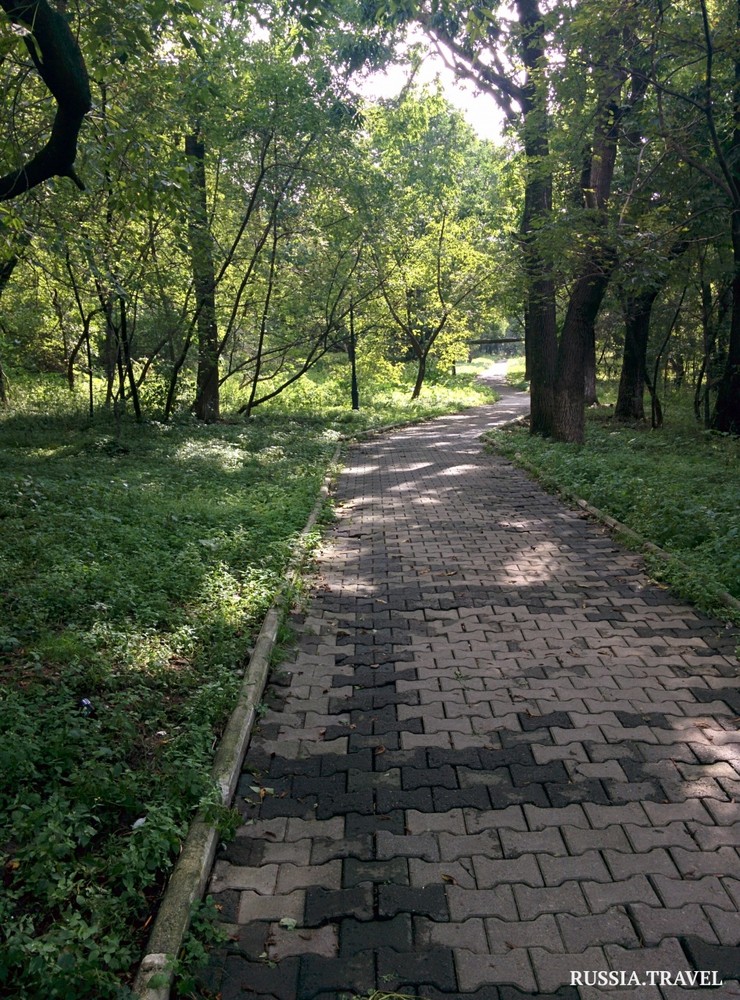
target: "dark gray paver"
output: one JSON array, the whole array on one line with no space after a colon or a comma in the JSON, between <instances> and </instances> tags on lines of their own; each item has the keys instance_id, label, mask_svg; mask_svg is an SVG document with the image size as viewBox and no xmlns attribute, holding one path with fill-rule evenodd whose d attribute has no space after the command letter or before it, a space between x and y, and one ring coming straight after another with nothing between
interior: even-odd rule
<instances>
[{"instance_id":1,"label":"dark gray paver","mask_svg":"<svg viewBox=\"0 0 740 1000\"><path fill-rule=\"evenodd\" d=\"M510 463L481 449L480 433L527 407L526 398L509 393L504 403L368 440L350 450L338 487L338 516L319 557L315 592L296 620L297 650L275 673L266 713L252 740L237 803L246 822L220 856L211 886L233 941L214 956L203 983L225 999L336 1000L386 988L433 1000L585 1000L634 996L636 1000L675 1000L672 986L617 991L569 984L571 970L662 968L669 972L716 967L727 983L710 995L720 1000L740 996L737 979L740 926L738 681L729 631L649 583L638 556L620 549L600 527L547 494ZM254 785L272 790L261 798L250 790Z\"/></svg>"}]
</instances>

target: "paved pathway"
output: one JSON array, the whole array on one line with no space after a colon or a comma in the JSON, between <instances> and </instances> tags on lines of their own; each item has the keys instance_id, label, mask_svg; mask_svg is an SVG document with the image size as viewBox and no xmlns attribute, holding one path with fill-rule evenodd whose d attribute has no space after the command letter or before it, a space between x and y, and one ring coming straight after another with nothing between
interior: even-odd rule
<instances>
[{"instance_id":1,"label":"paved pathway","mask_svg":"<svg viewBox=\"0 0 740 1000\"><path fill-rule=\"evenodd\" d=\"M298 654L281 668L247 759L238 801L247 821L215 865L210 889L235 939L214 958L206 980L226 1000L338 1000L378 989L431 999L511 1000L531 996L576 1000L678 1000L739 998L740 829L737 796L740 789L740 697L734 656L723 628L648 583L637 556L619 549L602 529L542 491L507 461L483 452L478 436L526 407L526 397L509 393L502 403L376 438L352 448L338 486L339 513L319 561L320 575L307 613L298 625ZM666 983L695 970L715 972L725 985L710 992ZM596 973L612 971L639 985L617 989L589 985Z\"/></svg>"}]
</instances>

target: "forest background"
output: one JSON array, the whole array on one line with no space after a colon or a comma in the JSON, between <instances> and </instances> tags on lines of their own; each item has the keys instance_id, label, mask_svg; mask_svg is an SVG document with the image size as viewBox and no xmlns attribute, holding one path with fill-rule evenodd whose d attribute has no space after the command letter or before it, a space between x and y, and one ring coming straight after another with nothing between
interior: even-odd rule
<instances>
[{"instance_id":1,"label":"forest background","mask_svg":"<svg viewBox=\"0 0 740 1000\"><path fill-rule=\"evenodd\" d=\"M472 378L487 365L471 355L525 349L513 377L531 388L531 428L498 438L496 444L681 557L652 568L722 620L738 619L717 593L740 595L736 464L740 411L740 85L737 6L723 0L516 1L500 7L406 0L280 5L149 0L122 4L0 0L0 79L3 129L0 144L0 621L2 864L0 997L125 997L162 886L195 809L205 806L227 833L235 817L215 803L208 766L265 610L270 605L339 435L491 401ZM412 27L507 121L500 142L481 140L438 88L413 85L421 52L406 43ZM410 69L397 98L371 101L362 80L395 57Z\"/></svg>"}]
</instances>

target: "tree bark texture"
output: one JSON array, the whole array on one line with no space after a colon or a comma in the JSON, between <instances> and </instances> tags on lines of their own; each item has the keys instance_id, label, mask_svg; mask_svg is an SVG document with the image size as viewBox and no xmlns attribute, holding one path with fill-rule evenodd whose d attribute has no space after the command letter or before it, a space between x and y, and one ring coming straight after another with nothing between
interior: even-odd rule
<instances>
[{"instance_id":1,"label":"tree bark texture","mask_svg":"<svg viewBox=\"0 0 740 1000\"><path fill-rule=\"evenodd\" d=\"M732 234L734 273L733 277L730 334L726 365L718 387L718 393L712 421L712 428L725 433L740 434L740 208L735 208L732 220Z\"/></svg>"},{"instance_id":2,"label":"tree bark texture","mask_svg":"<svg viewBox=\"0 0 740 1000\"><path fill-rule=\"evenodd\" d=\"M517 8L522 29L522 56L527 72L527 80L523 90L524 146L527 163L524 206L520 227L520 235L527 281L527 299L525 309L525 348L530 386L530 433L550 437L555 429L554 392L557 352L555 285L550 264L540 252L537 243L537 231L552 212L552 179L549 166L549 152L546 86L542 71L545 54L545 29L537 0L518 0Z\"/></svg>"},{"instance_id":3,"label":"tree bark texture","mask_svg":"<svg viewBox=\"0 0 740 1000\"><path fill-rule=\"evenodd\" d=\"M595 133L588 188L584 190L585 207L592 215L593 223L588 254L584 252L582 269L575 281L566 312L559 343L555 390L555 424L552 435L556 440L572 443L583 443L585 431L585 389L586 357L590 348L595 322L616 261L616 255L607 232L607 207L615 167L619 126L619 113L615 101L622 83L621 73L611 66L605 73L600 86L597 107L598 118Z\"/></svg>"},{"instance_id":4,"label":"tree bark texture","mask_svg":"<svg viewBox=\"0 0 740 1000\"><path fill-rule=\"evenodd\" d=\"M205 422L214 422L220 418L219 399L219 345L215 301L215 273L211 235L209 230L205 165L205 144L196 130L185 138L185 151L191 162L191 177L192 193L189 222L192 265L196 299L198 334L198 359L196 383L196 395L193 410L197 418Z\"/></svg>"},{"instance_id":5,"label":"tree bark texture","mask_svg":"<svg viewBox=\"0 0 740 1000\"><path fill-rule=\"evenodd\" d=\"M627 296L624 303L625 323L625 338L618 396L614 414L615 419L628 422L645 420L644 400L647 366L647 351L652 309L658 294L658 288L640 294Z\"/></svg>"},{"instance_id":6,"label":"tree bark texture","mask_svg":"<svg viewBox=\"0 0 740 1000\"><path fill-rule=\"evenodd\" d=\"M65 17L43 0L0 0L0 5L11 21L31 32L25 43L34 66L56 101L57 108L47 143L22 167L0 177L0 201L10 200L55 176L68 176L81 188L81 183L74 172L78 138L83 121L91 106L91 99L88 75L81 52Z\"/></svg>"}]
</instances>

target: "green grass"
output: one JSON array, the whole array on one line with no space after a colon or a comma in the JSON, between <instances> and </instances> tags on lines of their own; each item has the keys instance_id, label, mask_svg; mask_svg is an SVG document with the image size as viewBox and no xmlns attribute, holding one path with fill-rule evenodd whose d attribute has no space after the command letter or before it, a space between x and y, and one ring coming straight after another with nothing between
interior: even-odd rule
<instances>
[{"instance_id":1,"label":"green grass","mask_svg":"<svg viewBox=\"0 0 740 1000\"><path fill-rule=\"evenodd\" d=\"M622 426L612 421L608 407L588 411L586 444L582 446L565 445L530 436L524 428L490 434L492 444L515 461L520 460L535 468L546 485L576 494L679 559L689 571L673 560L669 563L647 555L652 574L706 611L726 620L738 621L738 616L716 599L718 588L740 599L740 514L737 503L740 486L738 466L739 440L706 432L695 424L688 399L676 394L667 398L665 428L656 432L644 427Z\"/></svg>"},{"instance_id":2,"label":"green grass","mask_svg":"<svg viewBox=\"0 0 740 1000\"><path fill-rule=\"evenodd\" d=\"M336 373L326 369L291 398L257 410L253 420L205 427L185 418L171 425L122 423L119 434L103 417L91 423L79 413L85 405L50 385L0 417L0 829L4 890L0 900L0 997L52 1000L124 998L146 939L148 921L195 809L214 794L209 777L213 748L233 704L250 647L312 505L340 433L446 412L491 398L470 387L470 376L429 387L418 404L407 406L408 385L365 385L372 404L355 416L339 403Z\"/></svg>"}]
</instances>

